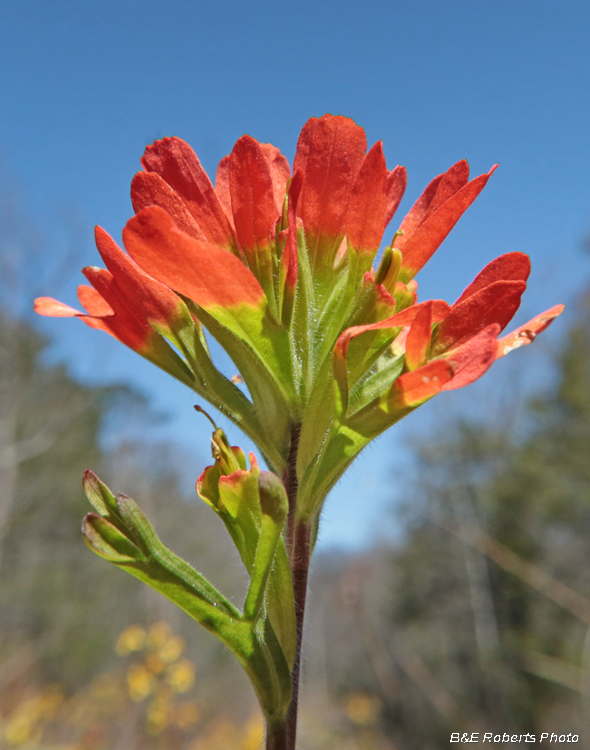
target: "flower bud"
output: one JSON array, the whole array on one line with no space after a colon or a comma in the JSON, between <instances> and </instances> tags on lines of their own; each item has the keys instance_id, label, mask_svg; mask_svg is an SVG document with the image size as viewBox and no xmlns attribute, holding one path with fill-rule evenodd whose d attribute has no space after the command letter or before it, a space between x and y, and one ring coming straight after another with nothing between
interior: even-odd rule
<instances>
[{"instance_id":1,"label":"flower bud","mask_svg":"<svg viewBox=\"0 0 590 750\"><path fill-rule=\"evenodd\" d=\"M384 286L391 294L394 291L402 261L402 256L401 251L388 245L385 250L380 264L375 275L375 282Z\"/></svg>"},{"instance_id":2,"label":"flower bud","mask_svg":"<svg viewBox=\"0 0 590 750\"><path fill-rule=\"evenodd\" d=\"M262 471L259 476L258 480L261 510L263 514L269 516L278 524L283 525L288 514L289 506L287 495L283 483L277 475L268 471Z\"/></svg>"}]
</instances>

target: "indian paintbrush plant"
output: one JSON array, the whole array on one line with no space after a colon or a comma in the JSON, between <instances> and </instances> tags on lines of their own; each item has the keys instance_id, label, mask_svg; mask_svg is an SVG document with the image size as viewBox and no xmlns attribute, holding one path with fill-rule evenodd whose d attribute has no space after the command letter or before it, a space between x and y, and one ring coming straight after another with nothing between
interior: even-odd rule
<instances>
[{"instance_id":1,"label":"indian paintbrush plant","mask_svg":"<svg viewBox=\"0 0 590 750\"><path fill-rule=\"evenodd\" d=\"M507 335L499 336L519 307L531 266L527 254L510 252L490 262L452 305L442 300L418 301L415 277L485 186L494 170L470 180L468 162L461 160L429 184L400 225L374 268L375 255L406 188L406 168L387 169L381 142L368 149L364 130L346 117L327 115L307 121L300 135L292 170L279 149L244 135L219 165L214 187L190 146L179 138L164 138L147 147L130 189L135 214L123 229L124 252L102 228L96 228L96 245L107 268L86 267L83 272L90 284L79 286L80 311L47 297L36 300L36 312L48 316L81 318L89 327L104 330L191 388L230 419L255 442L270 471L261 471L256 457L230 445L224 431L214 426L212 446L214 461L197 480L197 492L224 523L251 578L243 609L237 608L205 578L163 544L134 499L115 494L90 470L84 476L84 490L95 511L84 518L83 537L94 552L161 592L220 639L233 652L252 682L267 724L266 750L295 750L302 634L309 564L324 500L344 471L370 441L438 393L462 387L481 377L499 357L532 341L564 308L559 304ZM239 370L240 378L228 379L214 366L205 332L217 339Z\"/></svg>"}]
</instances>

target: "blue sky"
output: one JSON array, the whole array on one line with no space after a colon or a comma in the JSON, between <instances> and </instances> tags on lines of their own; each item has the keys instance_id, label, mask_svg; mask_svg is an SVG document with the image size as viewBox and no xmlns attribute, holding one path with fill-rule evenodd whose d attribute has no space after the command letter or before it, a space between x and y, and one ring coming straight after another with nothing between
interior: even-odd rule
<instances>
[{"instance_id":1,"label":"blue sky","mask_svg":"<svg viewBox=\"0 0 590 750\"><path fill-rule=\"evenodd\" d=\"M389 168L400 162L408 168L409 182L399 219L431 178L462 157L468 158L474 174L501 163L487 187L419 278L421 296L455 299L483 265L500 253L521 249L532 256L534 271L516 324L558 302L570 300L588 279L588 266L580 245L590 230L589 162L590 6L583 0L422 0L346 2L311 0L289 3L254 0L216 3L142 0L88 2L23 0L0 7L0 164L6 181L18 184L22 204L46 241L44 252L49 261L63 253L65 211L77 216L76 268L98 262L91 229L98 223L117 238L131 211L128 189L145 145L164 135L178 135L192 144L210 174L243 132L276 145L292 160L298 132L308 117L328 113L349 115L365 128L370 143L382 138ZM127 381L142 389L170 418L155 429L156 437L173 438L194 454L196 476L208 456L208 427L193 414L194 396L120 345L74 321L38 321L54 342L51 358L66 362L77 377L95 382ZM362 457L328 502L321 544L358 546L367 542L395 488L389 462L403 455L408 426L382 439ZM543 368L542 359L529 349L515 354L519 361L511 367L500 362L484 382L435 408L450 411L476 401L494 404L496 383L506 382L514 368ZM44 289L72 304L78 279L73 272L61 289ZM434 411L429 407L410 418L418 428ZM567 327L569 313L550 331L553 339Z\"/></svg>"}]
</instances>

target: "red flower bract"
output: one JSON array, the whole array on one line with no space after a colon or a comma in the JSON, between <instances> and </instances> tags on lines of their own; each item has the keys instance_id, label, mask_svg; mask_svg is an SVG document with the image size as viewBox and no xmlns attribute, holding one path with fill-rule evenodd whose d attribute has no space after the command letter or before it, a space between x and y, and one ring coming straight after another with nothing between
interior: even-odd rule
<instances>
[{"instance_id":1,"label":"red flower bract","mask_svg":"<svg viewBox=\"0 0 590 750\"><path fill-rule=\"evenodd\" d=\"M344 466L371 438L439 391L461 387L480 377L498 357L533 340L564 308L559 304L499 340L499 336L518 309L530 270L529 257L519 252L506 253L488 264L452 306L441 300L417 303L415 277L485 186L494 170L470 180L468 162L461 160L430 182L401 223L376 270L372 267L385 230L403 197L407 179L404 167L387 168L381 141L367 151L365 131L348 118L328 115L308 120L299 138L292 172L280 151L245 134L218 166L215 188L189 145L178 138L165 138L148 147L141 161L144 170L133 177L131 193L135 214L122 233L127 254L99 227L96 242L109 271L84 270L92 286L80 288L85 314L46 297L36 301L37 312L58 317L74 316L106 331L193 387L261 441L275 468L284 465L294 424L309 445L307 460L299 468L302 482L316 483L321 472L336 476L321 463ZM249 389L250 400L215 369L206 347L202 325L219 341L233 359Z\"/></svg>"}]
</instances>

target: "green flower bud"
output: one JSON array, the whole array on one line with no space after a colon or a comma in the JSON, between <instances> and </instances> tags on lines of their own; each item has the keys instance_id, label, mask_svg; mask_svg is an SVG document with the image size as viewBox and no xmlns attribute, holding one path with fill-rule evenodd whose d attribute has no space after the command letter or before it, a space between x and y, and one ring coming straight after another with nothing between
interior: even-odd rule
<instances>
[{"instance_id":1,"label":"green flower bud","mask_svg":"<svg viewBox=\"0 0 590 750\"><path fill-rule=\"evenodd\" d=\"M289 506L288 499L284 485L280 478L272 472L262 471L258 478L260 498L260 505L263 514L271 517L275 523L283 525L287 517L289 510Z\"/></svg>"}]
</instances>

